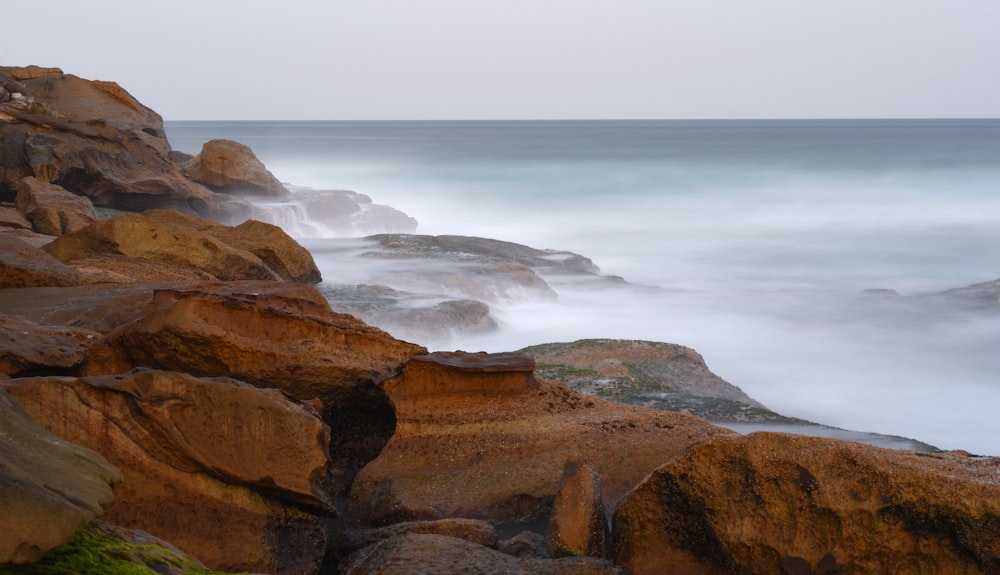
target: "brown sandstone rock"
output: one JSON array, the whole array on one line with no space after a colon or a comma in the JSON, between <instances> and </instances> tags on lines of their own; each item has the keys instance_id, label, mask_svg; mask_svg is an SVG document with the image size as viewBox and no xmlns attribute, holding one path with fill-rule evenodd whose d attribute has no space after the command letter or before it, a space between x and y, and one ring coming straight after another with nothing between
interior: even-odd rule
<instances>
[{"instance_id":1,"label":"brown sandstone rock","mask_svg":"<svg viewBox=\"0 0 1000 575\"><path fill-rule=\"evenodd\" d=\"M624 571L608 562L592 558L577 557L558 559L524 559L511 556L487 547L457 538L428 534L407 534L388 539L357 552L342 573L346 575L404 574L413 575L625 575Z\"/></svg>"},{"instance_id":2,"label":"brown sandstone rock","mask_svg":"<svg viewBox=\"0 0 1000 575\"><path fill-rule=\"evenodd\" d=\"M0 374L17 377L39 374L64 374L69 373L83 362L85 350L102 336L98 333L84 329L62 326L42 326L27 320L0 314Z\"/></svg>"},{"instance_id":3,"label":"brown sandstone rock","mask_svg":"<svg viewBox=\"0 0 1000 575\"><path fill-rule=\"evenodd\" d=\"M85 282L84 276L47 253L11 234L0 233L0 289L46 286L69 286L80 285Z\"/></svg>"},{"instance_id":4,"label":"brown sandstone rock","mask_svg":"<svg viewBox=\"0 0 1000 575\"><path fill-rule=\"evenodd\" d=\"M0 511L0 564L34 562L46 552L65 543L79 530L101 513L113 499L112 486L122 480L121 473L97 453L54 436L39 424L0 386Z\"/></svg>"},{"instance_id":5,"label":"brown sandstone rock","mask_svg":"<svg viewBox=\"0 0 1000 575\"><path fill-rule=\"evenodd\" d=\"M345 485L355 471L375 456L393 432L396 419L388 399L377 383L395 373L406 359L425 352L424 348L400 341L352 317L333 313L317 291L301 286L290 295L259 293L224 284L207 291L198 288L158 290L137 318L108 333L108 337L88 351L83 374L120 373L137 366L183 372L205 377L220 376L233 377L259 386L280 388L302 400L320 399L323 417L333 430L338 485Z\"/></svg>"},{"instance_id":6,"label":"brown sandstone rock","mask_svg":"<svg viewBox=\"0 0 1000 575\"><path fill-rule=\"evenodd\" d=\"M458 352L423 355L408 361L401 374L382 383L397 413L396 432L378 456L356 476L344 514L348 524L384 524L403 520L470 517L501 523L522 523L540 520L548 511L558 490L565 460L579 453L602 475L604 503L610 507L648 473L694 443L717 434L730 435L727 431L686 415L618 405L583 396L559 384L534 379L532 359L522 354L471 354Z\"/></svg>"},{"instance_id":7,"label":"brown sandstone rock","mask_svg":"<svg viewBox=\"0 0 1000 575\"><path fill-rule=\"evenodd\" d=\"M78 196L67 191L60 186L39 180L33 177L27 177L20 182L16 199L17 209L31 221L36 232L54 236L78 230L98 220L98 215L89 199L83 196Z\"/></svg>"},{"instance_id":8,"label":"brown sandstone rock","mask_svg":"<svg viewBox=\"0 0 1000 575\"><path fill-rule=\"evenodd\" d=\"M96 222L77 231L65 234L46 246L44 250L66 263L78 258L95 254L112 254L164 262L186 266L204 271L219 279L226 280L253 279L279 279L277 275L256 256L248 252L234 248L210 236L186 227L159 224L141 215L133 214Z\"/></svg>"},{"instance_id":9,"label":"brown sandstone rock","mask_svg":"<svg viewBox=\"0 0 1000 575\"><path fill-rule=\"evenodd\" d=\"M83 378L32 378L5 381L2 385L53 433L101 452L124 471L127 480L118 488L116 502L105 513L107 522L147 531L174 544L217 569L296 573L314 573L324 558L334 495L327 478L329 430L310 408L273 389L260 389L224 378L204 379L176 373L141 370L124 375Z\"/></svg>"},{"instance_id":10,"label":"brown sandstone rock","mask_svg":"<svg viewBox=\"0 0 1000 575\"><path fill-rule=\"evenodd\" d=\"M572 458L566 465L562 484L556 495L549 518L547 530L548 547L551 555L555 557L572 556L589 556L602 558L606 556L608 533L607 518L603 504L600 479L594 469L580 458Z\"/></svg>"},{"instance_id":11,"label":"brown sandstone rock","mask_svg":"<svg viewBox=\"0 0 1000 575\"><path fill-rule=\"evenodd\" d=\"M697 446L657 470L621 502L614 515L614 560L635 575L667 573L705 574L728 573L841 573L878 574L956 573L983 574L1000 572L1000 459L975 458L961 452L943 453L903 452L826 439L759 432L745 437L718 437Z\"/></svg>"},{"instance_id":12,"label":"brown sandstone rock","mask_svg":"<svg viewBox=\"0 0 1000 575\"><path fill-rule=\"evenodd\" d=\"M205 216L223 218L249 215L251 207L240 199L218 194L184 176L169 158L170 147L165 137L161 117L137 101L116 83L86 80L54 70L45 71L5 68L0 77L6 88L12 81L23 95L21 99L3 99L0 103L0 200L11 199L19 181L29 176L58 185L75 194L88 196L95 205L135 211L158 207L197 212Z\"/></svg>"},{"instance_id":13,"label":"brown sandstone rock","mask_svg":"<svg viewBox=\"0 0 1000 575\"><path fill-rule=\"evenodd\" d=\"M457 538L488 547L494 547L498 540L497 532L491 524L485 521L459 518L430 521L419 521L398 523L379 528L350 530L345 532L339 546L339 552L346 554L351 553L389 538L407 534L432 534Z\"/></svg>"},{"instance_id":14,"label":"brown sandstone rock","mask_svg":"<svg viewBox=\"0 0 1000 575\"><path fill-rule=\"evenodd\" d=\"M22 215L16 208L6 207L0 207L0 227L30 230L32 226L31 222Z\"/></svg>"},{"instance_id":15,"label":"brown sandstone rock","mask_svg":"<svg viewBox=\"0 0 1000 575\"><path fill-rule=\"evenodd\" d=\"M60 68L52 67L42 67L35 65L30 65L24 67L4 66L0 67L0 73L4 73L9 75L16 80L28 80L50 75L60 75L64 73Z\"/></svg>"},{"instance_id":16,"label":"brown sandstone rock","mask_svg":"<svg viewBox=\"0 0 1000 575\"><path fill-rule=\"evenodd\" d=\"M234 194L274 196L282 197L288 195L288 191L264 166L249 147L234 141L215 139L205 143L200 153L183 166L183 173L196 182L203 184L217 191Z\"/></svg>"},{"instance_id":17,"label":"brown sandstone rock","mask_svg":"<svg viewBox=\"0 0 1000 575\"><path fill-rule=\"evenodd\" d=\"M282 279L307 283L318 283L323 279L310 253L280 228L271 224L253 220L248 220L236 226L225 226L206 219L169 210L151 210L142 214L152 221L165 225L177 225L191 228L208 235L232 247L249 252L257 256Z\"/></svg>"}]
</instances>

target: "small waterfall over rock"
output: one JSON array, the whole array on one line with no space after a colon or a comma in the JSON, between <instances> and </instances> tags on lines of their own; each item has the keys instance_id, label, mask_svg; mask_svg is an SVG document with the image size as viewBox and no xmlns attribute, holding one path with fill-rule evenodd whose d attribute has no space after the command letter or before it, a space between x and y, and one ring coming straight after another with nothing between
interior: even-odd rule
<instances>
[{"instance_id":1,"label":"small waterfall over rock","mask_svg":"<svg viewBox=\"0 0 1000 575\"><path fill-rule=\"evenodd\" d=\"M418 225L415 219L390 206L376 204L366 195L346 190L319 190L285 184L291 193L286 199L254 202L252 218L279 226L294 237L307 238L359 237L383 233L413 233Z\"/></svg>"}]
</instances>

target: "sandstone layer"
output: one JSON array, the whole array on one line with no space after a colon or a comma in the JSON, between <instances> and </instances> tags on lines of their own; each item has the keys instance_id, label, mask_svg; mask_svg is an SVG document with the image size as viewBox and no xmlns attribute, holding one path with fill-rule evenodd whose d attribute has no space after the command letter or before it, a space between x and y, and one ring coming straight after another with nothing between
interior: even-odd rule
<instances>
[{"instance_id":1,"label":"sandstone layer","mask_svg":"<svg viewBox=\"0 0 1000 575\"><path fill-rule=\"evenodd\" d=\"M35 562L46 552L69 541L72 536L96 517L113 501L112 487L122 480L121 472L95 451L70 443L51 433L33 419L24 408L0 386L0 518L0 564Z\"/></svg>"},{"instance_id":2,"label":"sandstone layer","mask_svg":"<svg viewBox=\"0 0 1000 575\"><path fill-rule=\"evenodd\" d=\"M560 384L536 379L533 375L534 362L524 354L438 353L409 359L401 374L382 383L396 412L396 432L377 457L359 473L352 487L344 518L350 524L383 524L405 520L462 517L485 519L501 525L541 521L549 511L561 481L566 460L581 455L602 477L604 503L609 509L644 476L691 445L712 436L732 433L687 415L618 405L581 395Z\"/></svg>"},{"instance_id":3,"label":"sandstone layer","mask_svg":"<svg viewBox=\"0 0 1000 575\"><path fill-rule=\"evenodd\" d=\"M635 575L668 573L705 574L740 573L778 574L841 573L876 574L961 573L984 574L1000 572L1000 459L978 458L961 452L933 453L894 451L841 441L771 433L760 433L739 437L718 437L698 445L657 470L621 502L614 515L614 560Z\"/></svg>"},{"instance_id":4,"label":"sandstone layer","mask_svg":"<svg viewBox=\"0 0 1000 575\"><path fill-rule=\"evenodd\" d=\"M329 478L329 429L309 406L292 400L277 390L260 389L225 378L204 379L176 373L141 370L122 375L82 378L31 378L3 381L3 387L52 433L100 452L124 472L125 480L118 488L115 503L108 508L104 518L114 524L145 530L174 544L218 569L290 573L315 572L325 557L335 494Z\"/></svg>"}]
</instances>

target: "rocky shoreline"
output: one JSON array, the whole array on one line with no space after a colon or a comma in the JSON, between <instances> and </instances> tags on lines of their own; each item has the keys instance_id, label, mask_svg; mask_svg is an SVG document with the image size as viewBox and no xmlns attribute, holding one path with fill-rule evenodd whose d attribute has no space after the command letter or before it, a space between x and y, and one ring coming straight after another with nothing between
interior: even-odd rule
<instances>
[{"instance_id":1,"label":"rocky shoreline","mask_svg":"<svg viewBox=\"0 0 1000 575\"><path fill-rule=\"evenodd\" d=\"M388 270L379 285L352 285L347 277L322 279L311 253L277 226L252 219L256 200L279 201L289 193L242 144L213 140L195 157L171 151L159 117L114 83L84 80L52 68L0 68L0 510L0 574L29 573L47 561L78 561L80 547L116 549L82 572L112 572L111 560L156 573L248 572L285 574L464 573L1000 573L1000 460L913 444L892 450L854 442L784 433L739 434L715 423L802 424L770 411L710 371L695 350L666 343L600 340L542 345L508 353L434 352L405 341L407 331L457 323L458 333L492 328L488 302L551 291L541 275L617 283L582 256L478 238L386 234L351 243ZM402 312L418 296L393 289L394 273L423 281L442 297ZM996 286L982 285L944 295L992 305ZM380 317L398 323L387 332L362 320ZM462 271L418 264L428 261L460 263ZM389 214L405 231L405 216Z\"/></svg>"}]
</instances>

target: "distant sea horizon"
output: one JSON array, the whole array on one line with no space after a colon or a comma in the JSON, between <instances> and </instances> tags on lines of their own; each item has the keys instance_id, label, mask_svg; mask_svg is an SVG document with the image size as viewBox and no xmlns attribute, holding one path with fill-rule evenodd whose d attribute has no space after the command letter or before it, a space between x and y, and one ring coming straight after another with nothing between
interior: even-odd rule
<instances>
[{"instance_id":1,"label":"distant sea horizon","mask_svg":"<svg viewBox=\"0 0 1000 575\"><path fill-rule=\"evenodd\" d=\"M165 121L172 147L195 155L209 138L230 138L248 145L281 181L318 190L349 189L408 213L420 222L415 233L480 236L585 255L606 273L659 290L655 296L626 298L559 285L557 301L507 301L490 304L502 327L495 334L422 342L431 348L506 351L540 343L590 338L644 339L682 344L700 351L713 371L779 413L849 429L907 436L945 448L1000 455L1000 421L993 406L1000 404L1000 315L994 307L972 310L941 305L929 294L1000 278L1000 118L883 118L879 119L483 120ZM292 227L287 230L309 247L338 239ZM345 264L319 261L327 282L336 281Z\"/></svg>"}]
</instances>

